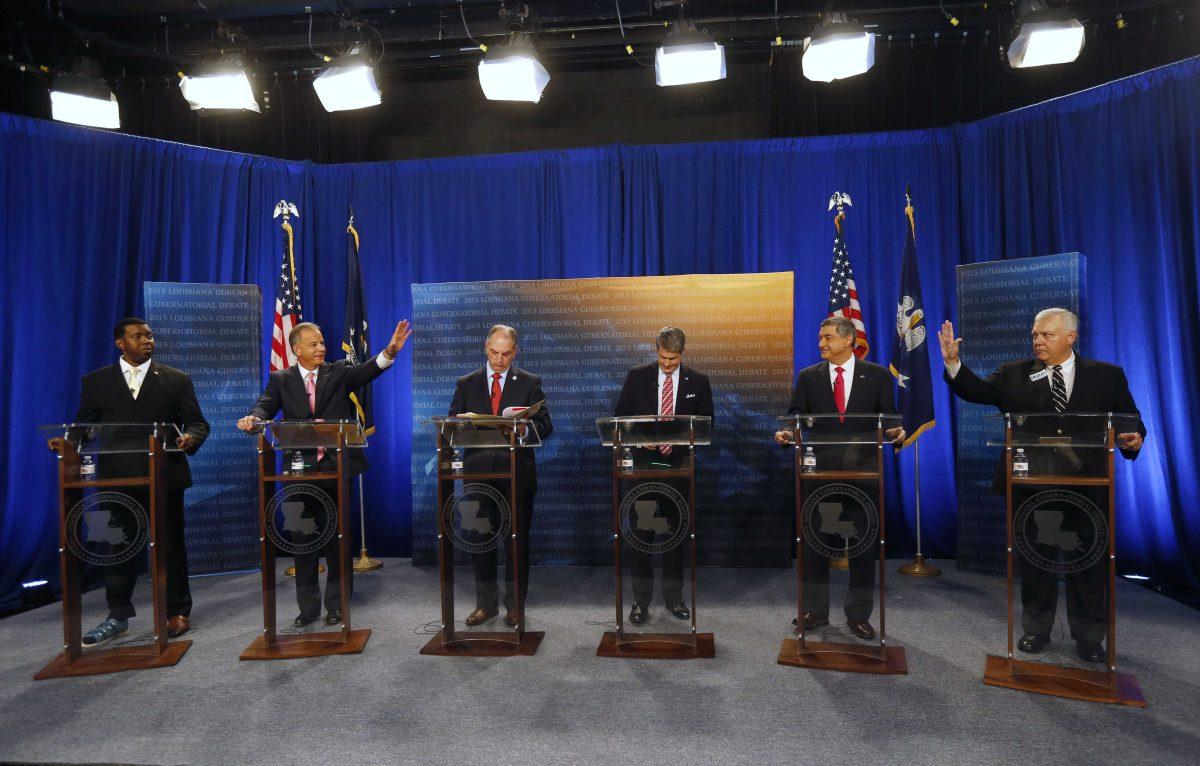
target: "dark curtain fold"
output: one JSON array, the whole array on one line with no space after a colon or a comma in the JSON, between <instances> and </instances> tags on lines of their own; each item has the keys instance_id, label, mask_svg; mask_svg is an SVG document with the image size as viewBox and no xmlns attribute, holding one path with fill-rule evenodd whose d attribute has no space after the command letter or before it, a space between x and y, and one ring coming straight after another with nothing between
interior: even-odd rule
<instances>
[{"instance_id":1,"label":"dark curtain fold","mask_svg":"<svg viewBox=\"0 0 1200 766\"><path fill-rule=\"evenodd\" d=\"M410 285L416 282L795 270L796 367L815 361L815 327L825 312L833 234L827 200L835 189L852 195L846 230L874 361L887 364L904 232L904 187L911 183L916 207L917 245L930 330L954 312L956 264L1078 250L1089 258L1083 354L1123 364L1151 434L1138 462L1120 467L1120 568L1195 586L1200 552L1200 488L1196 471L1200 302L1200 60L1193 59L1040 105L956 128L806 139L593 149L423 161L323 166L215 151L0 115L0 249L7 289L0 319L14 350L0 384L0 609L16 604L22 579L57 576L54 463L34 427L72 416L82 373L116 359L109 328L123 314L141 312L144 280L253 283L265 289L264 327L268 327L280 236L270 213L279 198L296 202L298 268L306 318L340 329L344 304L346 210L354 207L373 338L381 344L394 321L411 313ZM375 554L407 555L411 526L410 438L412 369L404 358L374 389L377 424L366 483L367 534ZM956 515L950 395L935 382L936 428L921 439L922 501L926 553L952 556ZM889 478L889 548L903 551L913 538L911 449ZM232 428L232 418L213 418L215 428ZM480 328L506 318L480 315Z\"/></svg>"}]
</instances>

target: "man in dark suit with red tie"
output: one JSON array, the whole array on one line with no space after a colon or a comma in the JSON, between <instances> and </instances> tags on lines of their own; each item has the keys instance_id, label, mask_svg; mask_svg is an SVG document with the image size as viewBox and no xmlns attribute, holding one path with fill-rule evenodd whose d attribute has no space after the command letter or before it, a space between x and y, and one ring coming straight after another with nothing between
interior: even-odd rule
<instances>
[{"instance_id":1,"label":"man in dark suit with red tie","mask_svg":"<svg viewBox=\"0 0 1200 766\"><path fill-rule=\"evenodd\" d=\"M825 319L819 327L818 347L823 361L805 368L798 375L788 414L896 414L892 377L884 367L857 358L855 351L857 331L851 319L838 316ZM875 572L878 561L878 540L866 550L849 560L849 586L844 606L848 629L862 640L874 639L875 632L869 621L873 608ZM829 623L828 559L806 541L803 558L804 629L809 631ZM873 440L869 446L844 445L820 447L816 454L819 470L853 470L874 467L877 449ZM836 436L856 437L876 430L875 420L865 423L859 418L838 422L830 418L813 427ZM887 430L886 434L895 444L904 441L904 430L898 427ZM775 434L777 444L789 445L794 437L791 431L780 431ZM863 489L869 492L875 488L870 486Z\"/></svg>"},{"instance_id":2,"label":"man in dark suit with red tie","mask_svg":"<svg viewBox=\"0 0 1200 766\"><path fill-rule=\"evenodd\" d=\"M542 407L531 419L539 436L543 440L552 433L553 428L539 377L512 364L518 353L518 333L513 327L497 324L490 328L485 342L486 366L458 378L449 411L450 417L468 413L500 415L510 407L526 408L542 402ZM516 454L519 507L513 510L518 514L519 528L518 545L522 554L519 584L523 599L527 598L529 575L529 532L537 486L535 449L518 447ZM497 581L498 550L494 549L473 555L476 589L476 608L466 619L466 624L473 627L487 622L498 614L499 600ZM496 449L467 450L464 461L469 472L507 472L510 466L508 450ZM517 625L515 602L513 561L506 561L505 621L511 628ZM507 481L493 485L506 497L509 490Z\"/></svg>"},{"instance_id":3,"label":"man in dark suit with red tie","mask_svg":"<svg viewBox=\"0 0 1200 766\"><path fill-rule=\"evenodd\" d=\"M1116 421L1118 446L1125 459L1137 459L1146 432L1122 369L1115 365L1082 358L1072 351L1078 336L1078 317L1064 308L1050 308L1036 314L1031 332L1033 359L1008 361L983 380L959 360L960 338L955 338L953 324L946 320L938 335L945 367L944 378L958 397L973 403L996 406L1004 413L1116 413L1134 416ZM1066 575L1066 597L1069 628L1079 656L1087 662L1102 662L1107 658L1101 643L1107 628L1107 555L1087 568ZM1058 577L1019 554L1023 634L1016 646L1024 653L1041 653L1049 643L1058 601ZM1031 474L1101 475L1106 469L1107 453L1097 449L1030 448ZM1070 436L1070 419L1046 418L1058 426L1052 437ZM1005 462L1002 458L992 486L996 492L1005 492ZM1090 496L1102 510L1107 504L1107 492L1087 493L1088 488L1073 488ZM1013 498L1015 507L1028 493Z\"/></svg>"},{"instance_id":4,"label":"man in dark suit with red tie","mask_svg":"<svg viewBox=\"0 0 1200 766\"><path fill-rule=\"evenodd\" d=\"M184 372L151 360L156 341L150 327L140 318L131 317L120 320L114 330L114 342L121 355L117 362L87 374L82 380L80 401L75 421L81 423L174 423L183 433L173 440L180 451L167 452L166 529L165 533L168 634L174 638L188 631L192 604L184 532L184 491L192 483L186 455L194 455L208 435L210 428L200 409L191 379ZM136 614L131 600L137 576L138 558L105 568L104 577L109 618L83 636L83 644L90 646L103 643L128 630L128 620ZM99 467L105 478L146 475L145 453L104 455ZM148 500L144 492L133 491L143 503Z\"/></svg>"},{"instance_id":5,"label":"man in dark suit with red tie","mask_svg":"<svg viewBox=\"0 0 1200 766\"><path fill-rule=\"evenodd\" d=\"M656 337L657 361L634 367L628 372L614 411L616 417L644 415L688 415L714 417L714 407L710 382L707 375L683 364L686 336L680 328L664 327ZM653 594L652 556L631 547L624 553L630 560L634 600L630 613L630 621L638 626L646 621ZM691 614L682 596L683 543L662 554L662 592L668 611L681 620L690 619ZM651 461L667 468L681 468L693 457L687 447L662 446L654 450L638 450L634 465L645 469ZM685 498L688 493L687 486L678 486Z\"/></svg>"},{"instance_id":6,"label":"man in dark suit with red tie","mask_svg":"<svg viewBox=\"0 0 1200 766\"><path fill-rule=\"evenodd\" d=\"M354 421L357 412L349 396L389 368L411 334L408 321L404 320L398 323L388 344L380 354L356 366L346 359L325 363L326 348L320 326L306 322L299 324L289 333L288 341L297 358L297 364L271 373L265 390L247 415L237 422L238 429L251 433L280 412L289 420L315 419ZM297 595L300 613L293 623L298 629L313 622L320 616L321 594L318 576L320 552L295 556ZM328 567L325 597L326 625L341 624L339 540L335 534L323 550ZM306 467L318 470L335 470L334 455L321 450L302 451ZM350 475L355 476L367 469L367 460L361 448L349 448L347 458ZM315 483L335 495L336 487L330 488L324 481ZM347 568L351 579L353 569Z\"/></svg>"}]
</instances>

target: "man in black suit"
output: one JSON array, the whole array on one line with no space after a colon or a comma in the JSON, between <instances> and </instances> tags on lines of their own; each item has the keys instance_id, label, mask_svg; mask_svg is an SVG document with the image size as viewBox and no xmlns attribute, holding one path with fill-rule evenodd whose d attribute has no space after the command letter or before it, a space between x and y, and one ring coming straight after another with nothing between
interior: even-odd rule
<instances>
[{"instance_id":1,"label":"man in black suit","mask_svg":"<svg viewBox=\"0 0 1200 766\"><path fill-rule=\"evenodd\" d=\"M174 423L183 433L174 440L180 451L167 453L165 528L168 633L172 638L187 633L192 605L184 533L184 491L192 482L186 455L195 454L209 433L209 426L200 409L191 379L182 371L151 361L156 342L149 326L141 318L129 317L118 322L114 329L114 342L121 355L117 363L93 371L82 378L80 404L74 421L96 423ZM104 568L108 618L83 636L83 644L90 646L103 643L128 630L128 620L136 614L131 600L137 577L137 556L125 562ZM144 455L104 455L99 467L104 478L145 475L147 460ZM149 501L145 492L135 492L143 502Z\"/></svg>"},{"instance_id":2,"label":"man in black suit","mask_svg":"<svg viewBox=\"0 0 1200 766\"><path fill-rule=\"evenodd\" d=\"M614 416L661 415L688 415L714 417L714 408L709 376L683 364L686 336L680 328L664 327L656 337L657 361L635 366L628 372L614 411ZM652 556L629 547L626 553L630 560L634 600L630 613L630 622L640 625L646 621L653 594ZM667 609L680 620L690 619L691 614L682 597L683 543L662 554L662 592ZM637 450L635 467L646 468L652 462L665 468L684 468L693 457L688 447L660 447L656 449ZM687 482L669 479L663 482L671 484L687 498L689 492Z\"/></svg>"},{"instance_id":3,"label":"man in black suit","mask_svg":"<svg viewBox=\"0 0 1200 766\"><path fill-rule=\"evenodd\" d=\"M959 360L960 338L955 338L952 322L946 321L938 334L945 367L944 378L958 397L974 403L995 406L1005 413L1125 413L1136 417L1118 421L1117 443L1124 458L1136 459L1146 433L1121 367L1079 357L1072 349L1078 337L1078 319L1070 310L1051 307L1036 314L1031 332L1033 359L1007 362L983 380ZM1087 661L1102 662L1106 657L1101 643L1107 627L1107 557L1100 557L1092 566L1066 575L1067 618L1079 657ZM1021 583L1023 633L1017 645L1022 652L1039 653L1048 645L1057 607L1058 575L1037 567L1023 555L1018 555ZM1102 449L1030 448L1031 473L1090 475L1104 474L1106 457ZM1051 437L1060 437L1070 430L1071 419L1046 418L1057 427ZM998 492L1005 492L1005 462L1002 458L992 487ZM1087 492L1087 488L1072 488L1088 495L1102 510L1107 505L1107 493ZM1030 492L1014 492L1014 506L1018 506Z\"/></svg>"},{"instance_id":4,"label":"man in black suit","mask_svg":"<svg viewBox=\"0 0 1200 766\"><path fill-rule=\"evenodd\" d=\"M528 407L542 402L541 410L531 418L539 436L543 440L552 433L553 427L539 377L512 365L518 353L518 333L513 327L497 324L490 328L485 341L486 363L484 367L458 378L449 411L450 417L468 413L500 415L510 407ZM512 510L519 515L519 534L517 542L522 555L519 584L523 600L527 598L529 575L528 539L537 485L535 450L531 448L517 448L517 463L519 507ZM473 555L476 590L476 608L466 619L466 624L473 627L487 622L498 614L499 600L497 581L498 550L494 549ZM507 472L510 466L508 450L496 449L467 450L464 460L467 472ZM511 558L506 563L505 623L512 627L517 627L514 585L514 568ZM507 497L509 490L508 482L486 482Z\"/></svg>"},{"instance_id":5,"label":"man in black suit","mask_svg":"<svg viewBox=\"0 0 1200 766\"><path fill-rule=\"evenodd\" d=\"M356 411L349 395L373 380L389 368L411 334L408 321L404 320L398 323L388 345L378 355L356 366L345 359L330 363L325 362L326 348L320 326L306 322L296 325L289 334L288 341L297 357L297 364L271 373L265 390L247 415L236 423L240 431L253 432L281 411L284 419L356 420ZM320 617L321 595L318 573L321 551L295 556L297 595L300 613L293 623L299 629ZM341 624L340 575L340 548L336 534L324 547L323 551L328 567L325 597L326 625ZM309 450L302 452L306 465L318 471L335 470L335 454ZM361 474L368 466L362 448L350 448L346 457L351 477ZM315 482L332 495L336 493L336 483ZM352 567L347 570L352 581Z\"/></svg>"},{"instance_id":6,"label":"man in black suit","mask_svg":"<svg viewBox=\"0 0 1200 766\"><path fill-rule=\"evenodd\" d=\"M891 376L885 368L858 358L855 354L856 328L851 320L841 316L826 318L819 327L818 347L823 361L805 368L798 375L788 414L896 414ZM869 621L873 608L875 572L878 561L878 543L876 539L867 550L849 560L849 584L844 610L850 632L864 640L874 639L875 632ZM804 628L809 631L829 623L828 557L817 551L806 537L803 559ZM877 450L872 438L870 446L833 445L816 450L818 470L859 470L874 466ZM836 439L873 435L876 422L853 418L840 422L831 418L823 420L813 428ZM785 430L775 433L775 442L781 445L791 445L795 434ZM886 436L895 443L903 443L904 429L897 427L886 430ZM862 489L869 495L876 493L875 485L867 484Z\"/></svg>"}]
</instances>

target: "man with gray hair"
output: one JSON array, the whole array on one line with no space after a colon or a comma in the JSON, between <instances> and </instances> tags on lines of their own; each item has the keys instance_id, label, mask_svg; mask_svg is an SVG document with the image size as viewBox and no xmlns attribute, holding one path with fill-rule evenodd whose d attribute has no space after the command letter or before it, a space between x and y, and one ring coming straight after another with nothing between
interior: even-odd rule
<instances>
[{"instance_id":1,"label":"man with gray hair","mask_svg":"<svg viewBox=\"0 0 1200 766\"><path fill-rule=\"evenodd\" d=\"M714 417L714 409L711 386L707 375L683 364L686 337L681 329L669 326L658 331L656 342L657 360L633 367L627 374L614 413L616 417L643 415L689 415ZM629 620L637 626L647 621L653 593L652 555L631 549L626 553L630 560L634 600ZM662 554L662 592L667 609L677 618L687 620L692 616L682 596L683 542ZM692 458L688 448L661 447L656 450L640 450L634 461L642 468L650 467L651 461L665 468L681 468ZM676 480L678 490L687 497L687 486Z\"/></svg>"},{"instance_id":2,"label":"man with gray hair","mask_svg":"<svg viewBox=\"0 0 1200 766\"><path fill-rule=\"evenodd\" d=\"M938 335L945 367L944 378L956 395L969 402L995 406L1005 413L1123 413L1137 416L1138 412L1121 367L1080 357L1072 349L1078 338L1078 317L1065 308L1049 308L1036 314L1031 331L1033 359L1009 361L982 380L960 360L961 337L956 339L952 322L945 321ZM1080 658L1090 662L1101 662L1106 658L1101 642L1107 627L1106 556L1085 569L1066 575L1066 595L1069 626ZM1023 633L1017 645L1023 653L1039 653L1047 647L1054 623L1058 596L1057 574L1039 568L1024 556L1019 554ZM1081 476L1101 468L1099 450L1039 450L1036 458L1050 460L1073 458L1081 464L1068 470ZM1118 427L1117 442L1123 457L1136 459L1146 432L1139 416ZM1005 460L1000 460L992 489L1005 492ZM1048 466L1038 473L1067 473ZM1068 423L1059 423L1058 434L1069 431ZM1106 505L1107 493L1095 498Z\"/></svg>"},{"instance_id":3,"label":"man with gray hair","mask_svg":"<svg viewBox=\"0 0 1200 766\"><path fill-rule=\"evenodd\" d=\"M457 379L448 415L455 416L470 413L500 415L510 408L527 408L539 403L543 406L531 419L541 440L552 434L553 427L539 376L512 365L519 351L517 330L509 325L497 324L491 327L485 340L486 365ZM518 621L515 599L518 584L523 601L527 600L529 576L529 532L537 486L535 448L517 448L516 467L519 485L520 506L512 510L519 515L519 536L517 543L522 554L520 571L516 572L511 558L506 561L505 623L510 627L517 627ZM476 590L476 608L466 619L466 625L473 627L486 623L497 615L499 610L499 592L497 582L498 550L493 549L473 555ZM479 449L466 451L467 472L489 472L506 473L511 469L507 450ZM486 482L507 498L510 489L507 481Z\"/></svg>"}]
</instances>

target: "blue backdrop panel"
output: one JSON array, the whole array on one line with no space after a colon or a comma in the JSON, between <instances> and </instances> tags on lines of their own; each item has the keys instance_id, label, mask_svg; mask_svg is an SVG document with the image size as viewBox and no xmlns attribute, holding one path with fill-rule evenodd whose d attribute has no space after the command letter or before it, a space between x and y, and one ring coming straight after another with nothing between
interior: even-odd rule
<instances>
[{"instance_id":1,"label":"blue backdrop panel","mask_svg":"<svg viewBox=\"0 0 1200 766\"><path fill-rule=\"evenodd\" d=\"M796 366L815 361L815 326L824 312L833 231L825 205L834 189L852 195L846 231L873 348L871 359L885 364L904 235L903 188L912 184L925 303L931 324L953 317L955 265L1071 251L1088 253L1089 320L1082 336L1090 356L1123 364L1151 435L1138 462L1119 466L1120 507L1135 509L1118 528L1123 567L1193 585L1200 556L1200 429L1200 315L1200 59L1192 59L1060 99L967 125L931 131L697 145L601 148L504 156L323 167L213 151L0 114L0 268L9 291L0 307L0 330L36 350L0 379L0 608L15 603L22 577L57 577L53 460L36 438L35 425L68 418L76 407L80 375L116 358L109 331L117 317L142 311L140 292L144 280L258 284L271 296L278 267L279 232L269 213L282 197L298 204L297 257L306 317L340 331L345 287L346 215L354 205L372 327L381 329L412 312L408 285L429 282L795 270ZM366 497L371 551L390 556L408 553L412 499L393 479L410 472L411 366L408 353L376 386L379 435L372 440ZM953 460L951 394L935 387L938 426L922 438L922 506L929 554L954 553L956 501L953 472L928 470ZM912 518L911 450L905 450L890 484L889 509ZM889 517L890 547L900 554L912 538L911 528Z\"/></svg>"},{"instance_id":2,"label":"blue backdrop panel","mask_svg":"<svg viewBox=\"0 0 1200 766\"><path fill-rule=\"evenodd\" d=\"M210 423L211 431L200 451L189 459L194 486L186 492L186 537L189 571L196 574L255 568L259 565L257 505L258 495L255 441L233 426L261 390L262 296L258 286L147 282L144 287L145 315L156 335L155 360L185 371L192 379L201 409Z\"/></svg>"},{"instance_id":3,"label":"blue backdrop panel","mask_svg":"<svg viewBox=\"0 0 1200 766\"><path fill-rule=\"evenodd\" d=\"M555 432L538 451L538 493L535 504L530 556L534 563L607 564L612 561L611 450L602 449L594 419L611 416L628 368L654 360L654 337L662 326L677 325L687 333L686 364L710 375L717 415L711 446L698 448L697 477L698 550L700 564L784 565L790 560L791 476L787 452L773 447L769 439L791 396L791 273L430 284L412 286L415 321L427 331L417 337L413 350L414 377L412 478L414 511L413 556L418 563L436 562L436 488L433 415L446 415L457 377L483 366L486 331L495 323L511 324L520 332L517 366L541 377Z\"/></svg>"},{"instance_id":4,"label":"blue backdrop panel","mask_svg":"<svg viewBox=\"0 0 1200 766\"><path fill-rule=\"evenodd\" d=\"M1081 317L1081 326L1087 326L1084 310L1085 258L1077 253L961 265L957 268L958 300L957 336L964 338L961 354L962 362L983 378L1007 361L1032 357L1030 333L1034 316L1042 309L1053 307L1067 308ZM996 464L1003 455L998 448L986 446L988 441L1003 441L1004 429L996 408L956 400L957 420L956 466L959 507L958 521L957 564L961 569L999 573L1004 571L1006 559L1006 514L1004 497L993 492L992 486ZM1081 341L1074 347L1082 356L1086 351Z\"/></svg>"}]
</instances>

